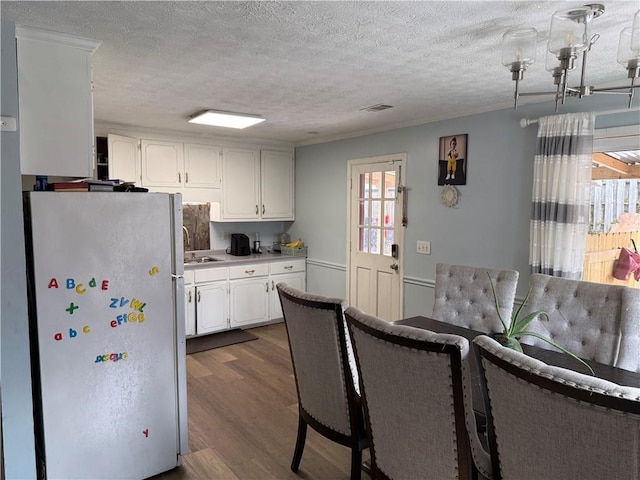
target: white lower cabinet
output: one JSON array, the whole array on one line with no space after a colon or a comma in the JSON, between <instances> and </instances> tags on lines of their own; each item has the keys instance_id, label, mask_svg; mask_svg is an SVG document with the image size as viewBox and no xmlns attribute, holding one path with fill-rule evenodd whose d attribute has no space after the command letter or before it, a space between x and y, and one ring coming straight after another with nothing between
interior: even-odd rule
<instances>
[{"instance_id":1,"label":"white lower cabinet","mask_svg":"<svg viewBox=\"0 0 640 480\"><path fill-rule=\"evenodd\" d=\"M305 269L306 265L304 259L296 259L285 262L275 262L270 265L270 283L269 306L269 320L282 319L283 317L280 300L276 286L279 282L283 282L290 286L299 290L306 291L306 273Z\"/></svg>"},{"instance_id":2,"label":"white lower cabinet","mask_svg":"<svg viewBox=\"0 0 640 480\"><path fill-rule=\"evenodd\" d=\"M185 286L184 292L185 296L185 321L186 325L185 332L186 336L192 336L196 334L196 323L195 292L196 286Z\"/></svg>"},{"instance_id":3,"label":"white lower cabinet","mask_svg":"<svg viewBox=\"0 0 640 480\"><path fill-rule=\"evenodd\" d=\"M244 328L283 318L280 303L275 285L280 282L285 282L293 287L304 291L306 287L306 259L299 258L285 261L264 262L253 264L242 264L225 267L199 268L185 271L185 316L187 336L202 335L239 327Z\"/></svg>"},{"instance_id":4,"label":"white lower cabinet","mask_svg":"<svg viewBox=\"0 0 640 480\"><path fill-rule=\"evenodd\" d=\"M230 289L229 287L230 321L230 327L244 326L269 321L269 264L264 262L259 264L246 264L229 267Z\"/></svg>"},{"instance_id":5,"label":"white lower cabinet","mask_svg":"<svg viewBox=\"0 0 640 480\"><path fill-rule=\"evenodd\" d=\"M268 277L264 277L247 280L234 280L230 281L230 325L232 328L265 322L269 320L268 313L269 286Z\"/></svg>"},{"instance_id":6,"label":"white lower cabinet","mask_svg":"<svg viewBox=\"0 0 640 480\"><path fill-rule=\"evenodd\" d=\"M198 335L216 332L227 329L229 320L228 311L228 281L221 281L203 285L196 286L196 317L197 325L196 332Z\"/></svg>"}]
</instances>

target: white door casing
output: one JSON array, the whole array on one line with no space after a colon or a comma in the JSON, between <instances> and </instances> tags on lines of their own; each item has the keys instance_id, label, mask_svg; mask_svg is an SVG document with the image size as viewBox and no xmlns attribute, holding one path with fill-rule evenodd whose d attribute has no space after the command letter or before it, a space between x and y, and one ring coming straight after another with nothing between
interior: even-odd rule
<instances>
[{"instance_id":1,"label":"white door casing","mask_svg":"<svg viewBox=\"0 0 640 480\"><path fill-rule=\"evenodd\" d=\"M398 187L403 185L406 159L406 154L397 154L348 161L348 190L349 208L347 220L347 297L350 304L368 313L390 321L402 318L403 238L403 201ZM396 258L392 257L393 250L392 245L398 245L395 249Z\"/></svg>"}]
</instances>

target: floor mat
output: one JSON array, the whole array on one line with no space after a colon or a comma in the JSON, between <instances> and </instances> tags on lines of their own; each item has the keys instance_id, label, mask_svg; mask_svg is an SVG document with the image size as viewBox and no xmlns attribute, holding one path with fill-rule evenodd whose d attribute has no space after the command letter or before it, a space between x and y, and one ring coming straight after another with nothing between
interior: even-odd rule
<instances>
[{"instance_id":1,"label":"floor mat","mask_svg":"<svg viewBox=\"0 0 640 480\"><path fill-rule=\"evenodd\" d=\"M244 330L237 329L193 338L188 338L186 342L186 353L190 354L221 347L257 339L258 337Z\"/></svg>"}]
</instances>

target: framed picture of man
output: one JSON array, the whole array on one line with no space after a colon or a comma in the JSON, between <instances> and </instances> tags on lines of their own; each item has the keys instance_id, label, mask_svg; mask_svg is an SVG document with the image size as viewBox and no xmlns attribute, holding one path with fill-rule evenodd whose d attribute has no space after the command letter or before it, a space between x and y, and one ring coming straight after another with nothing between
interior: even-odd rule
<instances>
[{"instance_id":1,"label":"framed picture of man","mask_svg":"<svg viewBox=\"0 0 640 480\"><path fill-rule=\"evenodd\" d=\"M440 137L439 146L438 169L438 185L466 185L467 167L467 144L468 134L460 134L458 135Z\"/></svg>"}]
</instances>

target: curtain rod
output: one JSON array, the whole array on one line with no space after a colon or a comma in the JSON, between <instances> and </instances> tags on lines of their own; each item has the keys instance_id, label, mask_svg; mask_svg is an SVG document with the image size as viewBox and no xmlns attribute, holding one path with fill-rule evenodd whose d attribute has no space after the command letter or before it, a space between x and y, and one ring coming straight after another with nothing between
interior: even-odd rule
<instances>
[{"instance_id":1,"label":"curtain rod","mask_svg":"<svg viewBox=\"0 0 640 480\"><path fill-rule=\"evenodd\" d=\"M596 117L601 116L615 114L630 112L640 112L640 108L633 108L629 109L625 108L623 109L618 109L599 112L595 112ZM539 119L532 119L522 118L520 121L520 126L523 128L533 124L537 124L539 121Z\"/></svg>"}]
</instances>

